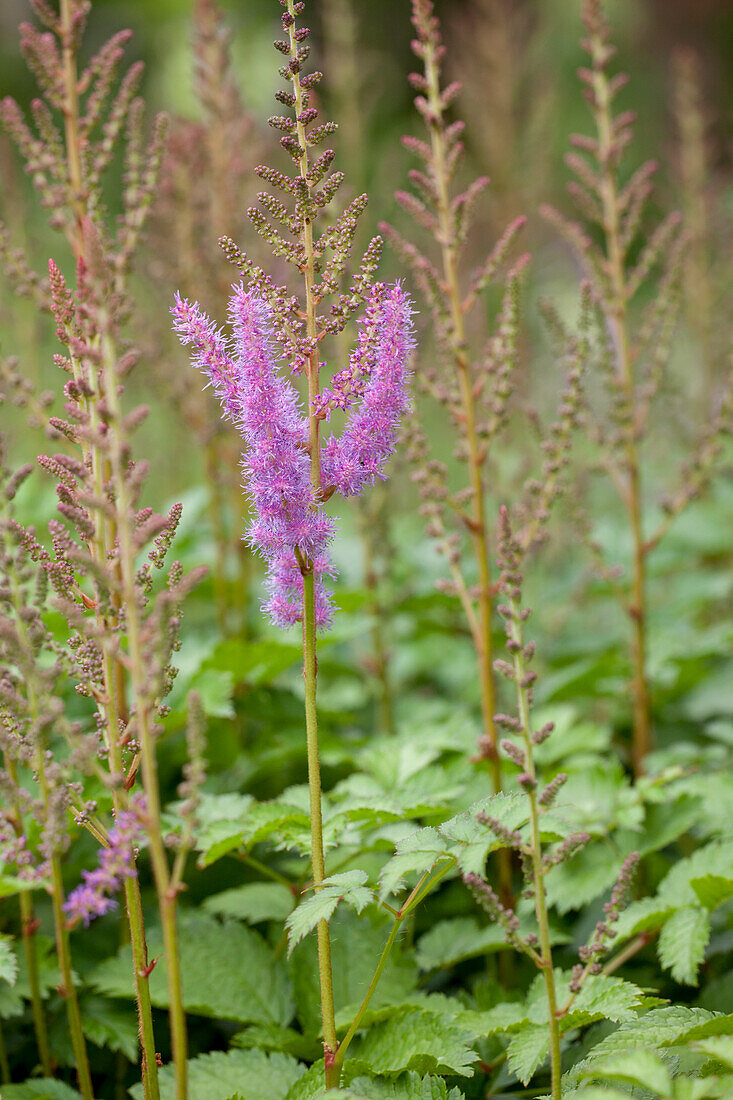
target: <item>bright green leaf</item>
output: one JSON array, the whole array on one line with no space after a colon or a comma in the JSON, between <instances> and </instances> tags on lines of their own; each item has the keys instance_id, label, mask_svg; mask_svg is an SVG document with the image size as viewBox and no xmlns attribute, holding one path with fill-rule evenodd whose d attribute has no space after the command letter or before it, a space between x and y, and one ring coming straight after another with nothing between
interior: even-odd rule
<instances>
[{"instance_id":1,"label":"bright green leaf","mask_svg":"<svg viewBox=\"0 0 733 1100\"><path fill-rule=\"evenodd\" d=\"M690 906L680 909L670 917L662 929L658 943L658 953L662 966L670 970L672 976L677 982L696 985L697 973L705 955L705 951L710 935L710 923L707 911Z\"/></svg>"},{"instance_id":2,"label":"bright green leaf","mask_svg":"<svg viewBox=\"0 0 733 1100\"><path fill-rule=\"evenodd\" d=\"M417 961L421 969L426 971L448 967L468 959L506 948L506 940L502 929L495 924L482 927L475 917L461 917L438 922L419 939L417 947Z\"/></svg>"},{"instance_id":3,"label":"bright green leaf","mask_svg":"<svg viewBox=\"0 0 733 1100\"><path fill-rule=\"evenodd\" d=\"M537 1068L543 1064L547 1057L550 1047L550 1036L548 1024L542 1025L530 1024L512 1037L511 1041L507 1050L507 1063L509 1068L523 1084L527 1085Z\"/></svg>"},{"instance_id":4,"label":"bright green leaf","mask_svg":"<svg viewBox=\"0 0 733 1100\"><path fill-rule=\"evenodd\" d=\"M422 1010L406 1009L387 1020L372 1026L353 1052L353 1058L376 1074L397 1075L406 1070L414 1070L418 1073L452 1073L462 1076L470 1076L477 1056L470 1046L472 1037L469 1032L451 1020L432 1012Z\"/></svg>"},{"instance_id":5,"label":"bright green leaf","mask_svg":"<svg viewBox=\"0 0 733 1100\"><path fill-rule=\"evenodd\" d=\"M672 1089L671 1075L661 1059L653 1052L641 1049L628 1053L615 1055L595 1061L592 1067L581 1075L585 1079L597 1081L618 1081L636 1085L667 1097Z\"/></svg>"},{"instance_id":6,"label":"bright green leaf","mask_svg":"<svg viewBox=\"0 0 733 1100\"><path fill-rule=\"evenodd\" d=\"M301 939L314 929L321 920L329 921L339 903L343 902L358 913L374 899L373 891L364 885L368 877L366 872L357 869L333 875L325 879L320 889L297 906L286 920L289 942L289 954Z\"/></svg>"},{"instance_id":7,"label":"bright green leaf","mask_svg":"<svg viewBox=\"0 0 733 1100\"><path fill-rule=\"evenodd\" d=\"M231 1100L237 1093L249 1100L284 1100L292 1086L304 1072L304 1067L291 1057L277 1053L268 1055L256 1050L231 1050L225 1053L216 1051L188 1061L189 1081L189 1094L193 1100ZM161 1100L175 1100L176 1094L173 1066L167 1066L159 1072ZM129 1091L134 1100L143 1100L142 1084L137 1084Z\"/></svg>"},{"instance_id":8,"label":"bright green leaf","mask_svg":"<svg viewBox=\"0 0 733 1100\"><path fill-rule=\"evenodd\" d=\"M275 882L254 882L220 892L206 898L203 903L203 909L219 916L239 919L253 924L269 920L284 921L292 910L295 903L294 895L288 887L283 884Z\"/></svg>"},{"instance_id":9,"label":"bright green leaf","mask_svg":"<svg viewBox=\"0 0 733 1100\"><path fill-rule=\"evenodd\" d=\"M189 1013L247 1023L265 1023L288 1024L294 1013L290 985L283 962L275 958L273 951L257 932L237 922L222 923L207 915L182 914L180 922L180 952L185 1007ZM131 954L128 946L98 967L91 976L91 984L99 991L109 996L134 997ZM151 998L155 1006L167 1007L169 1002L161 933L159 928L148 929L148 945L151 958L160 957L150 977Z\"/></svg>"}]
</instances>

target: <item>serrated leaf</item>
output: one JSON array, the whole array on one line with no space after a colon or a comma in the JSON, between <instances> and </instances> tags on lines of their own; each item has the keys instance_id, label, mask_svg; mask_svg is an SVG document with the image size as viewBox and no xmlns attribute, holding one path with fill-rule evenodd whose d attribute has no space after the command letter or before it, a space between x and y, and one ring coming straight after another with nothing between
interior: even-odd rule
<instances>
[{"instance_id":1,"label":"serrated leaf","mask_svg":"<svg viewBox=\"0 0 733 1100\"><path fill-rule=\"evenodd\" d=\"M604 841L597 841L589 844L569 859L553 868L546 880L547 901L560 913L564 914L572 910L581 909L612 887L617 878L626 853L620 853L616 847Z\"/></svg>"},{"instance_id":2,"label":"serrated leaf","mask_svg":"<svg viewBox=\"0 0 733 1100\"><path fill-rule=\"evenodd\" d=\"M733 1071L733 1036L717 1036L695 1042L696 1048L709 1055L717 1061Z\"/></svg>"},{"instance_id":3,"label":"serrated leaf","mask_svg":"<svg viewBox=\"0 0 733 1100\"><path fill-rule=\"evenodd\" d=\"M203 909L219 916L239 919L253 924L269 920L284 921L292 910L295 904L294 895L288 887L278 882L255 882L226 890L206 898L203 903Z\"/></svg>"},{"instance_id":4,"label":"serrated leaf","mask_svg":"<svg viewBox=\"0 0 733 1100\"><path fill-rule=\"evenodd\" d=\"M99 997L85 995L81 1002L82 1023L85 1035L98 1046L121 1052L133 1063L138 1059L138 1025L134 1011L125 1005Z\"/></svg>"},{"instance_id":5,"label":"serrated leaf","mask_svg":"<svg viewBox=\"0 0 733 1100\"><path fill-rule=\"evenodd\" d=\"M284 1100L293 1085L305 1072L305 1068L293 1058L283 1054L267 1054L254 1050L231 1050L227 1052L212 1052L188 1061L189 1095L196 1100L230 1100L239 1093L248 1100ZM161 1100L176 1100L176 1092L173 1066L167 1066L158 1072ZM143 1087L140 1083L129 1090L133 1100L143 1100Z\"/></svg>"},{"instance_id":6,"label":"serrated leaf","mask_svg":"<svg viewBox=\"0 0 733 1100\"><path fill-rule=\"evenodd\" d=\"M449 1089L443 1078L434 1076L422 1077L418 1074L410 1072L391 1080L358 1077L352 1081L349 1089L353 1094L366 1100L463 1100L463 1095L457 1088ZM334 1100L338 1094L334 1093Z\"/></svg>"},{"instance_id":7,"label":"serrated leaf","mask_svg":"<svg viewBox=\"0 0 733 1100\"><path fill-rule=\"evenodd\" d=\"M18 974L18 961L13 946L14 942L14 938L10 935L4 933L0 935L0 981L7 982L10 986L14 986L17 980Z\"/></svg>"},{"instance_id":8,"label":"serrated leaf","mask_svg":"<svg viewBox=\"0 0 733 1100\"><path fill-rule=\"evenodd\" d=\"M513 1036L507 1049L507 1063L508 1067L524 1085L528 1084L537 1068L545 1062L550 1048L550 1040L549 1027L545 1025L530 1024Z\"/></svg>"},{"instance_id":9,"label":"serrated leaf","mask_svg":"<svg viewBox=\"0 0 733 1100\"><path fill-rule=\"evenodd\" d=\"M427 971L452 966L467 959L507 948L506 940L502 929L495 924L482 927L475 917L460 917L438 922L419 939L417 947L417 961L421 969Z\"/></svg>"},{"instance_id":10,"label":"serrated leaf","mask_svg":"<svg viewBox=\"0 0 733 1100\"><path fill-rule=\"evenodd\" d=\"M384 865L380 875L380 896L382 900L402 889L406 874L421 875L433 868L441 857L447 854L447 843L433 826L420 829L397 842L395 855Z\"/></svg>"},{"instance_id":11,"label":"serrated leaf","mask_svg":"<svg viewBox=\"0 0 733 1100\"><path fill-rule=\"evenodd\" d=\"M190 1013L244 1023L271 1023L287 1025L294 1014L290 983L283 962L275 957L272 950L257 932L237 922L221 923L214 918L201 914L181 914L179 931L181 966L185 1007ZM126 947L96 968L89 982L98 991L108 996L133 998L131 948ZM158 927L147 931L150 958L161 956L150 977L151 1000L158 1007L167 1007L169 1002L161 931Z\"/></svg>"},{"instance_id":12,"label":"serrated leaf","mask_svg":"<svg viewBox=\"0 0 733 1100\"><path fill-rule=\"evenodd\" d=\"M702 906L711 911L728 899L733 896L733 877L711 874L701 876L690 879L690 884Z\"/></svg>"},{"instance_id":13,"label":"serrated leaf","mask_svg":"<svg viewBox=\"0 0 733 1100\"><path fill-rule=\"evenodd\" d=\"M358 913L374 899L373 891L364 885L368 877L365 871L357 869L330 876L324 880L319 891L300 903L287 918L286 927L288 931L289 949L288 954L292 953L293 948L322 920L329 921L341 901Z\"/></svg>"},{"instance_id":14,"label":"serrated leaf","mask_svg":"<svg viewBox=\"0 0 733 1100\"><path fill-rule=\"evenodd\" d=\"M656 898L646 898L637 902L633 902L621 913L618 921L615 926L616 936L616 943L620 943L636 935L641 932L658 930L675 911L674 907L670 905L665 905Z\"/></svg>"},{"instance_id":15,"label":"serrated leaf","mask_svg":"<svg viewBox=\"0 0 733 1100\"><path fill-rule=\"evenodd\" d=\"M334 995L337 1027L348 1027L361 1003L373 977L374 969L388 938L391 922L386 921L376 926L346 909L337 911L331 921L331 943ZM299 1021L306 1031L317 1036L321 1027L321 1021L317 950L314 936L297 945L290 964ZM387 1005L401 1004L409 997L417 982L417 969L412 956L405 954L399 939L389 957L370 1006L370 1013Z\"/></svg>"},{"instance_id":16,"label":"serrated leaf","mask_svg":"<svg viewBox=\"0 0 733 1100\"><path fill-rule=\"evenodd\" d=\"M660 1058L654 1053L644 1050L637 1050L632 1052L599 1059L592 1067L580 1076L584 1079L610 1081L620 1081L637 1085L664 1096L668 1096L672 1089L672 1081L670 1073Z\"/></svg>"},{"instance_id":17,"label":"serrated leaf","mask_svg":"<svg viewBox=\"0 0 733 1100\"><path fill-rule=\"evenodd\" d=\"M430 1011L407 1009L373 1026L359 1043L352 1056L358 1066L362 1064L374 1074L398 1075L406 1070L413 1070L420 1074L439 1073L452 1073L462 1076L471 1076L473 1063L477 1060L477 1055L470 1045L472 1038L469 1032L451 1020Z\"/></svg>"},{"instance_id":18,"label":"serrated leaf","mask_svg":"<svg viewBox=\"0 0 733 1100\"><path fill-rule=\"evenodd\" d=\"M697 973L704 959L705 951L710 935L710 920L706 910L690 906L680 909L671 916L662 929L658 943L658 954L662 966L669 970L673 978L680 983L696 985Z\"/></svg>"},{"instance_id":19,"label":"serrated leaf","mask_svg":"<svg viewBox=\"0 0 733 1100\"><path fill-rule=\"evenodd\" d=\"M488 854L503 846L491 829L477 820L477 813L482 812L487 813L509 830L518 829L528 821L529 815L527 800L522 795L501 793L481 800L473 805L469 811L452 818L439 827L441 835L452 843L450 849L457 859L463 873L483 874Z\"/></svg>"},{"instance_id":20,"label":"serrated leaf","mask_svg":"<svg viewBox=\"0 0 733 1100\"><path fill-rule=\"evenodd\" d=\"M645 996L642 990L632 983L614 976L599 975L588 978L563 1021L563 1030L586 1025L601 1019L607 1019L620 1023L634 1020L645 1003Z\"/></svg>"},{"instance_id":21,"label":"serrated leaf","mask_svg":"<svg viewBox=\"0 0 733 1100\"><path fill-rule=\"evenodd\" d=\"M690 1008L679 1004L652 1009L636 1020L622 1024L614 1031L592 1047L583 1060L574 1066L565 1076L569 1083L576 1083L582 1074L593 1067L597 1060L613 1054L641 1049L650 1050L659 1049L688 1041L688 1037L698 1028L718 1024L723 1016L700 1008Z\"/></svg>"},{"instance_id":22,"label":"serrated leaf","mask_svg":"<svg viewBox=\"0 0 733 1100\"><path fill-rule=\"evenodd\" d=\"M80 1094L70 1086L59 1080L45 1079L30 1079L20 1084L8 1084L2 1086L2 1100L81 1100Z\"/></svg>"}]
</instances>

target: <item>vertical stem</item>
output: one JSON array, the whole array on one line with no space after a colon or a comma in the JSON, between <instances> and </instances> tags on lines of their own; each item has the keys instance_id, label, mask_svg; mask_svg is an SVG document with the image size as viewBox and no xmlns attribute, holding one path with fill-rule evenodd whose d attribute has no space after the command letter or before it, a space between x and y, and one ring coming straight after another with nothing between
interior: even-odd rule
<instances>
[{"instance_id":1,"label":"vertical stem","mask_svg":"<svg viewBox=\"0 0 733 1100\"><path fill-rule=\"evenodd\" d=\"M32 1016L39 1056L44 1075L48 1078L53 1077L53 1066L51 1058L45 1014L41 995L36 934L37 924L32 899L27 891L22 891L19 896L22 935L28 975Z\"/></svg>"},{"instance_id":2,"label":"vertical stem","mask_svg":"<svg viewBox=\"0 0 733 1100\"><path fill-rule=\"evenodd\" d=\"M315 890L319 889L325 874L322 830L321 785L317 717L317 657L315 599L315 581L311 562L300 558L303 581L303 636L307 753L311 816L312 862ZM312 346L308 359L307 373L309 408L309 448L312 483L315 501L319 501L321 490L320 423L314 412L319 389L319 361L317 345L316 297L314 292L315 268L313 225L311 217L306 215L303 219L301 235L305 256L303 272L305 291L307 333ZM325 1055L325 1083L327 1088L338 1087L341 1072L335 1061L337 1042L335 1024L330 937L328 922L320 921L317 929L321 1007ZM299 161L299 171L310 196L311 187L308 181L308 142L303 121L304 99L299 75L296 71L293 75L294 107L298 142L302 151ZM288 29L291 56L296 57L298 50L294 23ZM288 0L288 11L295 18L294 0Z\"/></svg>"},{"instance_id":3,"label":"vertical stem","mask_svg":"<svg viewBox=\"0 0 733 1100\"><path fill-rule=\"evenodd\" d=\"M478 569L479 595L480 644L477 654L479 665L483 727L494 792L501 791L502 781L497 732L494 720L496 705L493 672L491 627L493 606L488 532L485 511L485 493L483 477L483 459L476 428L476 414L457 266L457 251L451 211L442 122L438 60L432 45L426 44L425 65L429 101L435 121L430 126L431 142L439 219L444 278L448 294L451 317L451 345L458 377L465 420L465 432L472 497L471 501L472 517L471 537Z\"/></svg>"},{"instance_id":4,"label":"vertical stem","mask_svg":"<svg viewBox=\"0 0 733 1100\"><path fill-rule=\"evenodd\" d=\"M32 898L29 892L22 890L19 896L19 903L21 922L21 932L28 976L32 1016L39 1056L44 1075L49 1078L53 1076L53 1066L51 1058L45 1014L41 994L36 934L38 924L35 914ZM17 793L18 785L16 762L6 755L4 763L13 788ZM13 808L15 819L15 826L19 832L23 833L23 822L21 805L16 793Z\"/></svg>"},{"instance_id":5,"label":"vertical stem","mask_svg":"<svg viewBox=\"0 0 733 1100\"><path fill-rule=\"evenodd\" d=\"M161 807L148 674L143 649L141 616L135 578L135 551L132 528L133 507L128 484L121 428L121 411L117 384L116 353L110 335L102 336L102 367L107 384L106 394L110 411L110 442L112 470L117 500L117 524L121 580L126 619L131 687L135 706L136 728L140 746L141 765L146 803L147 829L153 872L161 917L170 1003L169 1009L177 1100L187 1100L187 1032L183 998L176 912L176 891L171 889L170 873L161 828Z\"/></svg>"},{"instance_id":6,"label":"vertical stem","mask_svg":"<svg viewBox=\"0 0 733 1100\"><path fill-rule=\"evenodd\" d=\"M304 645L305 708L306 722L308 775L310 800L310 817L314 887L317 892L325 876L325 865L322 826L321 787L316 698L317 686L316 631L315 615L314 576L311 568L303 574L304 596L303 639ZM341 1069L333 1060L337 1050L329 927L328 922L322 919L317 925L319 976L324 1044L326 1056L326 1087L337 1087Z\"/></svg>"},{"instance_id":7,"label":"vertical stem","mask_svg":"<svg viewBox=\"0 0 733 1100\"><path fill-rule=\"evenodd\" d=\"M71 963L69 935L63 910L64 894L60 860L58 856L53 856L51 860L52 894L52 905L54 918L56 946L61 976L61 994L65 1002L80 1091L84 1100L95 1100L76 989L74 984ZM47 795L43 778L41 754L39 752L39 777L46 799Z\"/></svg>"},{"instance_id":8,"label":"vertical stem","mask_svg":"<svg viewBox=\"0 0 733 1100\"><path fill-rule=\"evenodd\" d=\"M608 268L612 293L608 322L615 349L618 381L624 395L627 419L625 444L628 491L626 504L632 542L632 573L629 596L628 612L632 625L631 659L632 665L633 720L632 757L635 774L640 775L644 769L644 760L652 745L650 722L650 708L646 666L646 555L642 526L642 497L641 474L633 416L635 393L632 359L628 330L626 285L624 255L620 235L617 182L614 170L613 143L608 82L604 70L596 67L593 86L597 104L596 115L602 171L600 190L603 208L603 226L606 238ZM594 43L594 61L604 48L602 44Z\"/></svg>"},{"instance_id":9,"label":"vertical stem","mask_svg":"<svg viewBox=\"0 0 733 1100\"><path fill-rule=\"evenodd\" d=\"M531 736L531 722L529 689L524 684L526 669L524 663L522 634L519 601L512 597L508 601L513 615L509 620L512 640L518 648L513 650L514 677L516 682L519 717L525 745L526 771L531 781L525 787L530 806L532 879L539 936L540 954L539 965L545 982L549 1016L552 1100L561 1100L561 1087L562 1067L559 1020L542 860L542 847L539 809L536 791L536 774Z\"/></svg>"},{"instance_id":10,"label":"vertical stem","mask_svg":"<svg viewBox=\"0 0 733 1100\"><path fill-rule=\"evenodd\" d=\"M57 952L62 980L62 987L79 1085L83 1100L93 1100L93 1090L86 1046L71 964L69 934L63 909L64 891L60 859L55 853L50 858L52 881L52 904ZM40 739L41 719L37 690L31 674L27 674L26 681L28 712L32 727L38 738L35 763L38 784L42 795L46 817L50 819L50 796L44 768L44 746ZM23 597L15 571L11 569L10 576L18 636L23 649L29 660L29 671L32 666L33 652L23 615Z\"/></svg>"}]
</instances>

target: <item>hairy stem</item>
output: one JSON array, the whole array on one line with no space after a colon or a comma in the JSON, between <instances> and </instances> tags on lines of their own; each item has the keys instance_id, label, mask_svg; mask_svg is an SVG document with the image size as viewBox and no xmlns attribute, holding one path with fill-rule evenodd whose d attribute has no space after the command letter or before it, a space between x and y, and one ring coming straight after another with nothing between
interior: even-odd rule
<instances>
[{"instance_id":1,"label":"hairy stem","mask_svg":"<svg viewBox=\"0 0 733 1100\"><path fill-rule=\"evenodd\" d=\"M85 1038L83 1033L81 1017L71 964L69 933L63 908L65 898L60 857L55 853L50 855L52 890L52 905L57 953L61 975L61 989L65 1003L79 1086L83 1100L93 1100L94 1096ZM11 568L10 577L18 636L28 660L29 674L33 661L33 648L29 638L23 615L23 597L15 570ZM47 821L51 814L50 794L45 772L44 755L44 746L39 740L35 756L35 766L36 776L43 800ZM26 676L26 686L29 716L33 728L38 731L42 728L38 695L32 674Z\"/></svg>"},{"instance_id":2,"label":"hairy stem","mask_svg":"<svg viewBox=\"0 0 733 1100\"><path fill-rule=\"evenodd\" d=\"M82 225L86 209L80 148L77 56L74 43L71 0L61 0L60 9L63 71L65 95L64 114L66 156L74 221L70 242L76 258L86 258ZM149 977L142 905L137 880L129 879L125 885L126 904L133 955L134 976L142 1058L142 1072L145 1100L159 1100L156 1055L148 977ZM111 772L117 776L122 775L122 757L119 741L120 720L126 717L125 671L122 665L105 651L103 663L105 697L105 736ZM101 569L105 568L116 534L112 520L100 515L95 526L95 534L89 547L90 553ZM95 492L98 499L104 499L106 481L109 475L99 448L82 444L84 459L90 459ZM97 402L92 398L86 403L91 425L97 432L101 427ZM126 798L117 787L113 794L115 814L125 808ZM104 636L109 634L104 616L96 614ZM78 380L82 367L72 355L72 368ZM90 378L93 393L98 390L98 380L95 386ZM116 391L116 379L109 388Z\"/></svg>"},{"instance_id":3,"label":"hairy stem","mask_svg":"<svg viewBox=\"0 0 733 1100\"><path fill-rule=\"evenodd\" d=\"M312 570L304 573L304 616L303 621L305 700L310 816L314 889L318 891L325 876L325 865L322 826L321 785L316 700L317 678L314 578ZM324 1043L326 1055L326 1087L337 1087L341 1068L332 1061L337 1049L329 927L327 921L321 920L317 927L319 974Z\"/></svg>"},{"instance_id":4,"label":"hairy stem","mask_svg":"<svg viewBox=\"0 0 733 1100\"><path fill-rule=\"evenodd\" d=\"M60 858L55 855L51 859L52 899L56 945L61 977L61 994L65 1002L69 1027L79 1086L83 1100L94 1100L94 1094L78 999L72 973L69 935L63 910L64 894ZM39 760L39 778L46 800L47 795L42 768L42 760Z\"/></svg>"},{"instance_id":5,"label":"hairy stem","mask_svg":"<svg viewBox=\"0 0 733 1100\"><path fill-rule=\"evenodd\" d=\"M425 45L425 72L428 85L428 98L434 122L430 126L431 143L437 198L444 280L448 296L451 318L450 343L460 386L470 481L472 491L470 532L478 569L478 595L480 630L480 643L477 647L484 733L494 792L500 792L502 784L501 764L498 752L498 738L494 718L496 707L491 635L493 603L488 529L485 510L484 459L477 432L475 403L458 274L457 247L451 210L440 92L439 66L433 43Z\"/></svg>"},{"instance_id":6,"label":"hairy stem","mask_svg":"<svg viewBox=\"0 0 733 1100\"><path fill-rule=\"evenodd\" d=\"M307 750L314 888L318 891L325 876L325 863L322 831L321 784L317 716L317 657L315 595L315 580L311 562L299 558L303 578L303 640ZM301 238L304 249L305 261L302 271L304 280L307 334L311 345L307 368L309 411L309 448L312 486L315 500L319 501L321 490L320 441L320 422L315 413L315 402L319 392L319 361L317 347L316 297L314 292L315 264L313 225L311 217L306 214L302 220ZM340 1071L335 1061L337 1042L335 1023L330 935L328 922L320 920L317 930L321 1008L325 1057L325 1083L327 1088L339 1087ZM296 71L293 75L297 139L300 147L299 171L310 196L311 188L307 178L309 166L306 130L301 118L304 108L304 94L299 75ZM291 57L296 57L298 49L293 23L288 30ZM288 0L288 12L295 18L294 0Z\"/></svg>"},{"instance_id":7,"label":"hairy stem","mask_svg":"<svg viewBox=\"0 0 733 1100\"><path fill-rule=\"evenodd\" d=\"M525 744L526 772L529 780L524 787L529 801L530 809L532 879L540 949L538 963L546 988L550 1032L551 1092L553 1100L561 1100L562 1063L560 1041L560 1028L543 867L539 808L536 790L536 773L531 735L530 691L526 683L527 669L525 664L519 602L515 597L508 600L512 615L509 621L508 635L514 644L513 663L520 723Z\"/></svg>"},{"instance_id":8,"label":"hairy stem","mask_svg":"<svg viewBox=\"0 0 733 1100\"><path fill-rule=\"evenodd\" d=\"M40 987L36 931L37 925L32 899L27 891L22 891L19 896L21 920L21 929L29 984L32 1018L39 1056L44 1076L53 1077L53 1066L51 1058L45 1014Z\"/></svg>"},{"instance_id":9,"label":"hairy stem","mask_svg":"<svg viewBox=\"0 0 733 1100\"><path fill-rule=\"evenodd\" d=\"M133 533L133 504L127 479L125 445L121 435L121 412L117 381L116 352L109 334L102 336L102 362L107 385L106 394L110 411L110 443L112 472L117 504L117 526L121 580L126 620L131 688L135 707L136 731L140 746L141 765L146 804L146 827L162 926L170 1004L169 1011L177 1100L187 1100L187 1031L183 998L176 912L176 892L171 890L170 872L161 827L161 807L150 690L143 644L141 615L135 577L135 551Z\"/></svg>"},{"instance_id":10,"label":"hairy stem","mask_svg":"<svg viewBox=\"0 0 733 1100\"><path fill-rule=\"evenodd\" d=\"M44 1075L49 1078L53 1076L53 1068L50 1051L45 1013L41 994L36 933L38 925L31 895L26 891L21 891L19 895L21 930L28 977L32 1016L39 1056ZM18 775L15 761L5 754L4 765L14 791L18 791ZM12 803L16 829L22 834L23 830L22 810L17 794Z\"/></svg>"},{"instance_id":11,"label":"hairy stem","mask_svg":"<svg viewBox=\"0 0 733 1100\"><path fill-rule=\"evenodd\" d=\"M593 85L597 106L595 112L602 169L600 192L603 206L603 227L606 240L608 269L612 295L607 320L615 349L617 377L624 396L628 423L626 428L625 457L627 491L622 498L626 507L632 541L632 564L628 611L632 626L631 660L632 665L633 722L632 757L635 774L640 775L644 769L644 760L652 746L646 661L646 550L643 536L641 471L633 417L635 398L633 363L628 329L626 281L624 255L620 234L618 191L614 164L611 101L607 76L598 63L605 48L600 39L593 39L592 47L595 66Z\"/></svg>"}]
</instances>

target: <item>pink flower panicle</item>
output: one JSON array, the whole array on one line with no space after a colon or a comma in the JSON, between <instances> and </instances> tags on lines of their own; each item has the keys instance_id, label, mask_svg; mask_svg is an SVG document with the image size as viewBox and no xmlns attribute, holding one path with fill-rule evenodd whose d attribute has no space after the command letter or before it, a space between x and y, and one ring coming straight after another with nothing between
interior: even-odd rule
<instances>
[{"instance_id":1,"label":"pink flower panicle","mask_svg":"<svg viewBox=\"0 0 733 1100\"><path fill-rule=\"evenodd\" d=\"M316 619L319 629L329 627L332 615L331 595L322 578L334 575L329 552L335 526L314 493L308 449L308 422L302 412L297 390L277 371L278 349L274 338L272 311L265 301L239 283L229 301L229 319L233 335L232 345L199 307L177 296L172 310L175 329L183 343L194 345L192 361L211 381L229 418L235 423L247 443L241 464L254 515L247 538L267 562L265 609L274 624L285 628L302 620L303 581L298 557L309 560L315 576ZM357 494L384 474L384 466L393 452L400 420L407 406L408 361L413 347L411 301L399 283L390 288L380 283L373 289L348 368L335 377L331 389L323 393L315 412L324 419L334 407L351 410L342 438L330 437L323 450L324 488L347 496Z\"/></svg>"},{"instance_id":2,"label":"pink flower panicle","mask_svg":"<svg viewBox=\"0 0 733 1100\"><path fill-rule=\"evenodd\" d=\"M386 476L385 467L395 448L400 423L409 406L408 384L410 377L408 366L415 344L411 319L414 312L410 298L399 282L390 288L378 283L370 300L367 315L368 327L362 328L362 335L368 331L370 343L363 356L363 371L351 389L362 395L361 404L351 411L341 437L331 436L324 447L323 466L324 483L334 486L343 496L359 495L365 487ZM351 406L354 401L347 397L345 407Z\"/></svg>"},{"instance_id":3,"label":"pink flower panicle","mask_svg":"<svg viewBox=\"0 0 733 1100\"><path fill-rule=\"evenodd\" d=\"M86 928L97 917L105 914L116 907L116 902L113 895L117 893L126 879L135 875L134 852L143 839L144 833L140 818L144 810L144 799L137 797L130 810L121 811L117 816L115 826L109 831L109 847L101 850L98 867L91 871L82 871L83 884L75 888L69 895L63 907L71 922L81 920Z\"/></svg>"}]
</instances>

